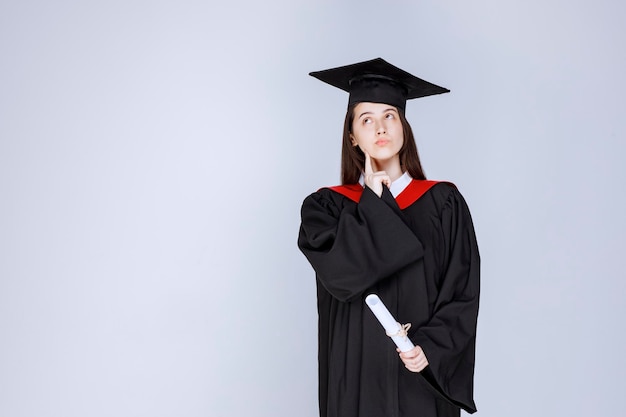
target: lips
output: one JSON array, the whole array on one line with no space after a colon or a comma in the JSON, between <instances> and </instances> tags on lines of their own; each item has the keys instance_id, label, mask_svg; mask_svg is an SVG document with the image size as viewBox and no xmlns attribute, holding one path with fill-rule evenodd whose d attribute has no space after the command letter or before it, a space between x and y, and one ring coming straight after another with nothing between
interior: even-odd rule
<instances>
[{"instance_id":1,"label":"lips","mask_svg":"<svg viewBox=\"0 0 626 417\"><path fill-rule=\"evenodd\" d=\"M376 141L375 144L379 146L383 146L389 143L391 141L388 139L380 139Z\"/></svg>"}]
</instances>

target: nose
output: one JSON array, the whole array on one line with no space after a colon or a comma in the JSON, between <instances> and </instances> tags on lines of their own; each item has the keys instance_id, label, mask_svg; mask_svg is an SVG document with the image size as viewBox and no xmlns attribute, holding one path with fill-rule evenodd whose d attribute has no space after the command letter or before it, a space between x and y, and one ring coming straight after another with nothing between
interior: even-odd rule
<instances>
[{"instance_id":1,"label":"nose","mask_svg":"<svg viewBox=\"0 0 626 417\"><path fill-rule=\"evenodd\" d=\"M386 129L384 123L379 123L377 127L377 135L386 134Z\"/></svg>"}]
</instances>

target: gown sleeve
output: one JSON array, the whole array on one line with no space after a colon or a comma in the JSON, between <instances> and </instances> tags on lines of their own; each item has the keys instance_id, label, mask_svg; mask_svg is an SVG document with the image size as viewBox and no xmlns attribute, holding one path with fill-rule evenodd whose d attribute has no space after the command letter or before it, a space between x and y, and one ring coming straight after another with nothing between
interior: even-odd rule
<instances>
[{"instance_id":1,"label":"gown sleeve","mask_svg":"<svg viewBox=\"0 0 626 417\"><path fill-rule=\"evenodd\" d=\"M465 201L455 188L449 196L443 208L441 217L444 240L444 253L445 265L439 292L431 319L410 336L414 343L422 347L430 365L421 373L429 384L450 401L470 413L476 412L476 407L473 398L473 382L476 330L479 301L479 276L480 258L471 217Z\"/></svg>"},{"instance_id":2,"label":"gown sleeve","mask_svg":"<svg viewBox=\"0 0 626 417\"><path fill-rule=\"evenodd\" d=\"M343 302L348 302L359 296L374 284L422 257L424 252L420 241L405 223L389 190L384 186L381 199L370 189L366 187L358 204L328 189L323 189L306 198L301 209L302 221L299 234L298 245L316 272L318 280L333 297Z\"/></svg>"}]
</instances>

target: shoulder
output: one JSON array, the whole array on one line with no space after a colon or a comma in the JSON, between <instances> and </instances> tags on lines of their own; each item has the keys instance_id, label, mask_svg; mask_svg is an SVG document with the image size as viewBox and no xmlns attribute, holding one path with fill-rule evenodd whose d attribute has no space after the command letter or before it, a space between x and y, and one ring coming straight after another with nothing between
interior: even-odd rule
<instances>
[{"instance_id":1,"label":"shoulder","mask_svg":"<svg viewBox=\"0 0 626 417\"><path fill-rule=\"evenodd\" d=\"M338 185L322 187L316 192L311 195L315 195L326 198L342 200L346 198L353 201L358 203L362 195L364 190L363 186L357 183L358 184L350 184Z\"/></svg>"},{"instance_id":2,"label":"shoulder","mask_svg":"<svg viewBox=\"0 0 626 417\"><path fill-rule=\"evenodd\" d=\"M442 210L448 208L453 208L466 207L466 202L460 190L454 183L447 181L438 181L435 185L430 188L426 194L433 203Z\"/></svg>"},{"instance_id":3,"label":"shoulder","mask_svg":"<svg viewBox=\"0 0 626 417\"><path fill-rule=\"evenodd\" d=\"M413 180L399 195L397 199L404 203L399 205L407 207L419 200L429 200L440 201L445 200L453 193L457 190L455 185L452 183L447 181L433 180Z\"/></svg>"},{"instance_id":4,"label":"shoulder","mask_svg":"<svg viewBox=\"0 0 626 417\"><path fill-rule=\"evenodd\" d=\"M436 181L436 184L430 188L429 192L433 198L435 198L439 200L443 199L445 200L456 194L460 194L455 184L451 182L443 180L439 180L441 181Z\"/></svg>"},{"instance_id":5,"label":"shoulder","mask_svg":"<svg viewBox=\"0 0 626 417\"><path fill-rule=\"evenodd\" d=\"M352 185L342 186L335 186L323 187L312 193L306 197L303 203L303 209L307 207L333 208L340 209L346 205L355 204L359 201L360 195L364 189L358 184L356 186Z\"/></svg>"},{"instance_id":6,"label":"shoulder","mask_svg":"<svg viewBox=\"0 0 626 417\"><path fill-rule=\"evenodd\" d=\"M458 187L454 183L442 181L432 188L431 195L432 200L441 216L451 215L471 218L469 207L464 197Z\"/></svg>"}]
</instances>

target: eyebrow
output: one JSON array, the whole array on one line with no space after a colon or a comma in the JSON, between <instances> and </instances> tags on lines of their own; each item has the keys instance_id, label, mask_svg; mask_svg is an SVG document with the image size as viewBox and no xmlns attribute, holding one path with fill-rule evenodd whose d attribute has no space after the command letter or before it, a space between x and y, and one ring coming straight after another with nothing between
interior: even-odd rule
<instances>
[{"instance_id":1,"label":"eyebrow","mask_svg":"<svg viewBox=\"0 0 626 417\"><path fill-rule=\"evenodd\" d=\"M392 107L391 107L382 111L381 113L385 113L389 111L393 111L397 113L398 113L396 109ZM359 119L363 116L367 114L372 114L375 112L368 111L360 114L357 119Z\"/></svg>"}]
</instances>

